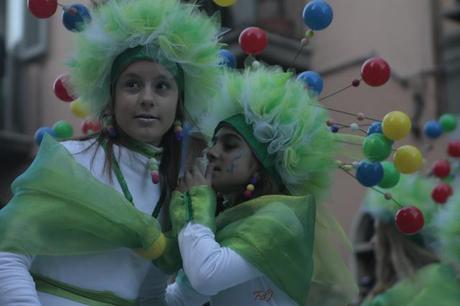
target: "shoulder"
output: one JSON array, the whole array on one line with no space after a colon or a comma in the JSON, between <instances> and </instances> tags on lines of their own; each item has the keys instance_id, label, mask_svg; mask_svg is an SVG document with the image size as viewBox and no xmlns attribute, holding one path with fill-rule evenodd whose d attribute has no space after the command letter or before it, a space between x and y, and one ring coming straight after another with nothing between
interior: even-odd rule
<instances>
[{"instance_id":1,"label":"shoulder","mask_svg":"<svg viewBox=\"0 0 460 306\"><path fill-rule=\"evenodd\" d=\"M82 154L88 151L92 151L94 153L98 146L96 139L89 139L87 140L71 140L60 142L60 143L67 151L73 155L80 154Z\"/></svg>"},{"instance_id":2,"label":"shoulder","mask_svg":"<svg viewBox=\"0 0 460 306\"><path fill-rule=\"evenodd\" d=\"M90 139L88 140L72 140L60 142L61 145L72 155L75 160L86 168L90 170L93 174L102 175L103 171L103 167L105 159L105 153L103 148L99 144L96 139Z\"/></svg>"}]
</instances>

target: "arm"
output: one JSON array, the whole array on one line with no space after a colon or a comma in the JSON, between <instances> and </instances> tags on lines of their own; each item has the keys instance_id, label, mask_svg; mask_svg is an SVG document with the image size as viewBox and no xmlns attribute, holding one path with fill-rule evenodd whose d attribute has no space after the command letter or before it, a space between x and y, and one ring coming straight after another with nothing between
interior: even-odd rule
<instances>
[{"instance_id":1,"label":"arm","mask_svg":"<svg viewBox=\"0 0 460 306\"><path fill-rule=\"evenodd\" d=\"M193 289L183 271L181 270L178 274L174 283L170 284L167 288L166 293L166 300L168 306L200 306L209 301L209 296L202 295Z\"/></svg>"},{"instance_id":2,"label":"arm","mask_svg":"<svg viewBox=\"0 0 460 306\"><path fill-rule=\"evenodd\" d=\"M237 253L229 248L220 246L215 240L213 232L208 228L200 224L192 223L188 223L184 229L180 232L178 239L183 262L183 268L193 288L201 294L212 296L225 289L232 287L263 275L262 273L255 268Z\"/></svg>"},{"instance_id":3,"label":"arm","mask_svg":"<svg viewBox=\"0 0 460 306\"><path fill-rule=\"evenodd\" d=\"M180 232L178 237L179 247L182 258L183 268L193 288L200 293L204 295L212 296L223 290L245 282L252 279L263 275L238 254L229 248L220 246L215 240L214 236L215 224L216 196L210 185L210 177L209 172L202 174L196 166L194 171L186 174L185 181L188 191L184 197L184 205L188 207L188 217L187 221L193 219L192 222L183 222L187 225Z\"/></svg>"},{"instance_id":4,"label":"arm","mask_svg":"<svg viewBox=\"0 0 460 306\"><path fill-rule=\"evenodd\" d=\"M0 305L5 306L40 306L40 304L34 282L29 272L29 269L33 260L33 256L28 256L4 252L0 252Z\"/></svg>"}]
</instances>

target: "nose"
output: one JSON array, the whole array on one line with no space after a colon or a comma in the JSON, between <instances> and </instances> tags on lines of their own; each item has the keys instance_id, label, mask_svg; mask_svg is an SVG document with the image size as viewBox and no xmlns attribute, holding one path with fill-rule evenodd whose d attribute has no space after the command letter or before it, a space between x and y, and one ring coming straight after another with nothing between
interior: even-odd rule
<instances>
[{"instance_id":1,"label":"nose","mask_svg":"<svg viewBox=\"0 0 460 306\"><path fill-rule=\"evenodd\" d=\"M154 105L155 97L154 92L151 88L150 86L146 86L143 91L141 98L141 105L145 108L152 108Z\"/></svg>"},{"instance_id":2,"label":"nose","mask_svg":"<svg viewBox=\"0 0 460 306\"><path fill-rule=\"evenodd\" d=\"M206 156L209 162L213 162L213 161L217 160L218 156L218 154L217 145L213 145L208 150L207 149Z\"/></svg>"}]
</instances>

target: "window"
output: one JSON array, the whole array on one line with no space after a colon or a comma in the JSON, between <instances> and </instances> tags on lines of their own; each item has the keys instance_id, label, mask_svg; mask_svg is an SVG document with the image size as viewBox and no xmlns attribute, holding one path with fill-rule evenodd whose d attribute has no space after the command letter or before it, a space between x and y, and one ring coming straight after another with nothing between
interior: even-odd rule
<instances>
[{"instance_id":1,"label":"window","mask_svg":"<svg viewBox=\"0 0 460 306\"><path fill-rule=\"evenodd\" d=\"M25 6L25 2L24 0L22 9L24 18L23 21L23 27L22 40L21 40L19 57L21 61L33 60L46 54L47 50L47 20L37 18L33 16Z\"/></svg>"},{"instance_id":2,"label":"window","mask_svg":"<svg viewBox=\"0 0 460 306\"><path fill-rule=\"evenodd\" d=\"M6 41L5 43L6 35L5 37L6 29L5 31L6 25L5 21L6 13L6 9L5 2L1 0L0 5L0 128L1 128L4 115L4 105L5 99L3 87L4 85L4 81L6 65Z\"/></svg>"},{"instance_id":3,"label":"window","mask_svg":"<svg viewBox=\"0 0 460 306\"><path fill-rule=\"evenodd\" d=\"M0 67L3 67L3 74L0 74L1 79L0 90L0 130L4 133L14 133L18 135L22 135L26 133L26 126L28 122L26 108L27 98L24 92L24 86L27 81L25 72L30 62L40 60L47 52L47 28L48 20L38 19L33 16L29 11L26 6L27 1L7 0L5 1L0 1L0 40L4 46L3 50L4 56L1 57ZM2 52L1 46L0 42L0 52Z\"/></svg>"}]
</instances>

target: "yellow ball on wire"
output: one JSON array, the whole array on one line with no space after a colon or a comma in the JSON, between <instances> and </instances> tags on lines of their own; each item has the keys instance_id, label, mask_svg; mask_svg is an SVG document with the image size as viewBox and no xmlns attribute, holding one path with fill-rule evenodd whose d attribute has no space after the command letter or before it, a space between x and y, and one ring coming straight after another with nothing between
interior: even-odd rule
<instances>
[{"instance_id":1,"label":"yellow ball on wire","mask_svg":"<svg viewBox=\"0 0 460 306\"><path fill-rule=\"evenodd\" d=\"M228 7L233 5L238 1L236 0L213 0L214 3L219 6L224 7Z\"/></svg>"},{"instance_id":2,"label":"yellow ball on wire","mask_svg":"<svg viewBox=\"0 0 460 306\"><path fill-rule=\"evenodd\" d=\"M88 106L80 100L76 100L70 103L70 109L73 114L74 115L79 118L83 118L87 117L89 113Z\"/></svg>"},{"instance_id":3,"label":"yellow ball on wire","mask_svg":"<svg viewBox=\"0 0 460 306\"><path fill-rule=\"evenodd\" d=\"M402 139L408 135L411 129L411 121L409 117L403 112L399 111L394 111L385 115L382 122L382 130L384 135L388 138L395 141Z\"/></svg>"},{"instance_id":4,"label":"yellow ball on wire","mask_svg":"<svg viewBox=\"0 0 460 306\"><path fill-rule=\"evenodd\" d=\"M415 172L420 169L423 163L423 158L421 153L416 147L409 145L404 145L397 149L393 156L394 164L398 171L404 174L410 174Z\"/></svg>"}]
</instances>

